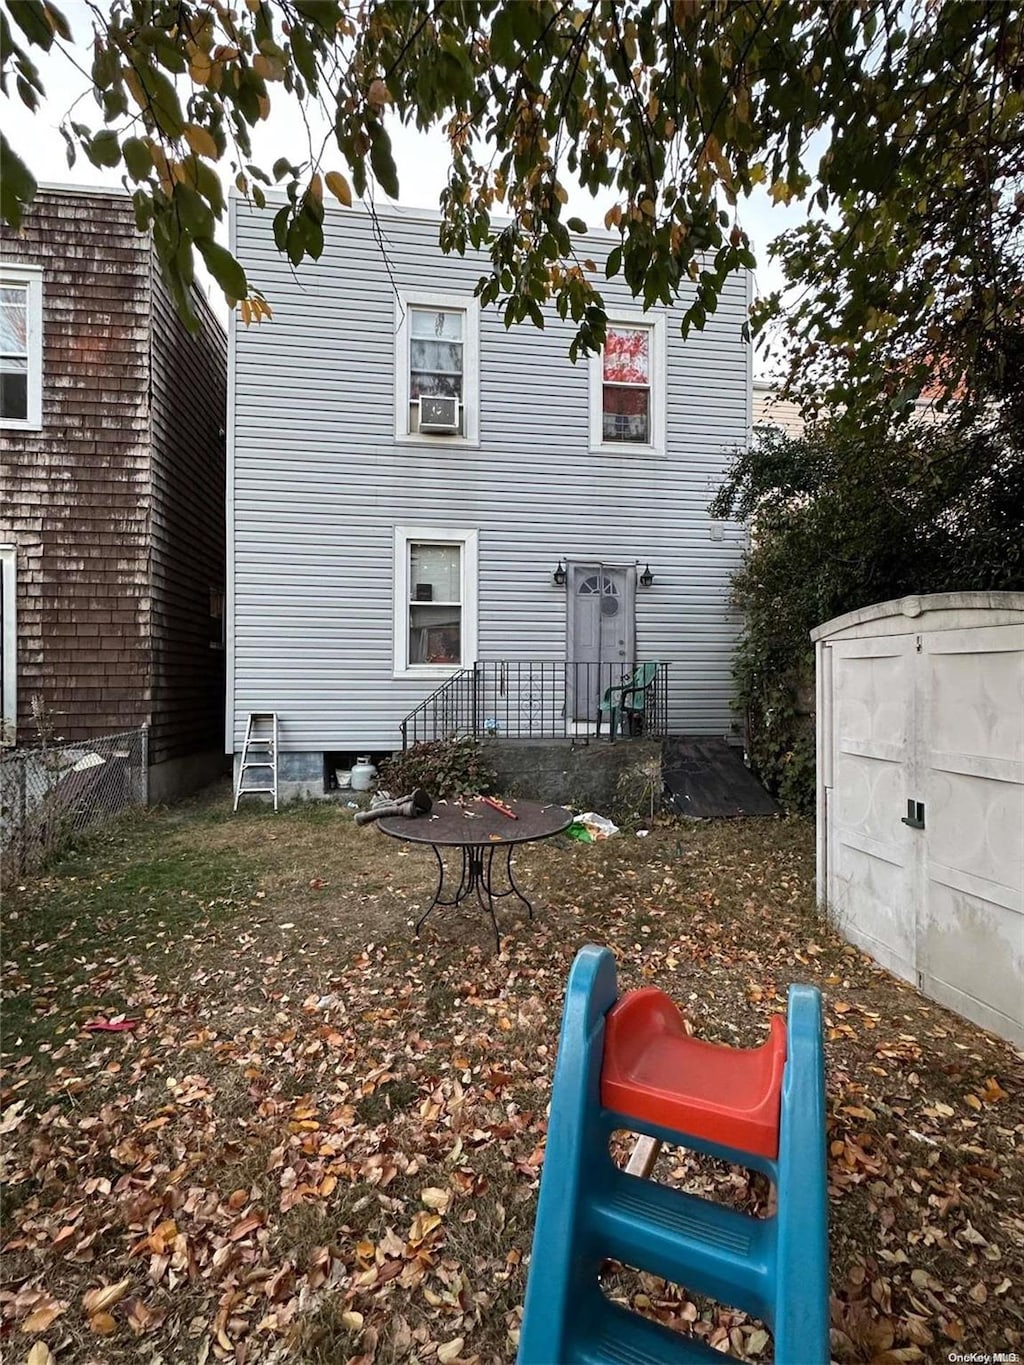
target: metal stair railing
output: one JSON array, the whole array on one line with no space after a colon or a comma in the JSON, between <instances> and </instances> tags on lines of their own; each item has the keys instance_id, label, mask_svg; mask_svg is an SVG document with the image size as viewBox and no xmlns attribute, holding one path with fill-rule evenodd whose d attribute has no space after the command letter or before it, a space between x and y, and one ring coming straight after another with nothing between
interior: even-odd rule
<instances>
[{"instance_id":1,"label":"metal stair railing","mask_svg":"<svg viewBox=\"0 0 1024 1365\"><path fill-rule=\"evenodd\" d=\"M479 679L477 666L460 670L451 676L404 718L400 725L403 752L410 744L448 738L479 737Z\"/></svg>"},{"instance_id":2,"label":"metal stair railing","mask_svg":"<svg viewBox=\"0 0 1024 1365\"><path fill-rule=\"evenodd\" d=\"M405 717L400 726L403 750L418 742L489 734L512 740L553 739L585 735L597 726L598 703L607 688L623 684L638 667L638 661L592 662L505 659L481 661L452 675ZM668 733L668 662L652 661L656 670L642 709L637 708L623 728L623 738L636 733L648 739L663 739Z\"/></svg>"}]
</instances>

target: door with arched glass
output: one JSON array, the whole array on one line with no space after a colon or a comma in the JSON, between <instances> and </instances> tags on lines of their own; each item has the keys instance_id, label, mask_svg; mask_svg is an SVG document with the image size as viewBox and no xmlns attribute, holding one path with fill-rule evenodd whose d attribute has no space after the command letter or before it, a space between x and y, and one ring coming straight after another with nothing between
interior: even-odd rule
<instances>
[{"instance_id":1,"label":"door with arched glass","mask_svg":"<svg viewBox=\"0 0 1024 1365\"><path fill-rule=\"evenodd\" d=\"M569 563L568 624L567 717L577 725L596 722L600 700L606 688L619 680L633 665L635 630L635 567L594 562Z\"/></svg>"}]
</instances>

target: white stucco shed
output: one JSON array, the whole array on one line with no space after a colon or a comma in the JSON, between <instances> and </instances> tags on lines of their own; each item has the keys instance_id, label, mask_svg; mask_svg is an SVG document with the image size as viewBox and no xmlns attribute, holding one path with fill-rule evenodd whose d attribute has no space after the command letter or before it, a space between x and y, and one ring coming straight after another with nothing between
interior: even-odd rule
<instances>
[{"instance_id":1,"label":"white stucco shed","mask_svg":"<svg viewBox=\"0 0 1024 1365\"><path fill-rule=\"evenodd\" d=\"M991 592L909 597L865 608L826 623L814 631L817 679L817 894L841 932L886 967L938 1001L1024 1048L1024 593Z\"/></svg>"}]
</instances>

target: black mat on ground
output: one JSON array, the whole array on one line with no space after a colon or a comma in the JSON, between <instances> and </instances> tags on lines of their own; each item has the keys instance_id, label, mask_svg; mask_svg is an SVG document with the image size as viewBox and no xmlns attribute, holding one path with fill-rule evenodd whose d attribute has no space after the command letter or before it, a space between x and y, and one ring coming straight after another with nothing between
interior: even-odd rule
<instances>
[{"instance_id":1,"label":"black mat on ground","mask_svg":"<svg viewBox=\"0 0 1024 1365\"><path fill-rule=\"evenodd\" d=\"M666 807L677 814L702 819L777 814L778 806L743 762L742 751L721 739L702 737L672 737L665 741L663 753L663 774L666 791Z\"/></svg>"}]
</instances>

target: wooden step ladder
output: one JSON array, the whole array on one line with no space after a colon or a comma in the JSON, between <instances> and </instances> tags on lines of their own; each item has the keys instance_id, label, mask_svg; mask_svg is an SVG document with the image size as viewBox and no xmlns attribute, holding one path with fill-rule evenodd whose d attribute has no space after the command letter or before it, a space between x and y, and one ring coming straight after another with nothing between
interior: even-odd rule
<instances>
[{"instance_id":1,"label":"wooden step ladder","mask_svg":"<svg viewBox=\"0 0 1024 1365\"><path fill-rule=\"evenodd\" d=\"M248 794L272 795L273 801L273 810L278 811L278 714L274 713L249 713L240 764L233 809L236 813L241 796ZM247 781L248 773L265 773L269 771L271 783Z\"/></svg>"}]
</instances>

